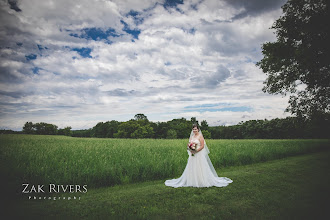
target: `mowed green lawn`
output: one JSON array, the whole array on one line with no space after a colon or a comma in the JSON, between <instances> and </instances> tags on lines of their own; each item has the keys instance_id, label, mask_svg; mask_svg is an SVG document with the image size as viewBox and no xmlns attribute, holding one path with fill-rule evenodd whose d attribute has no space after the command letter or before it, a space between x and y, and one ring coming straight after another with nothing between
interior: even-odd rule
<instances>
[{"instance_id":1,"label":"mowed green lawn","mask_svg":"<svg viewBox=\"0 0 330 220\"><path fill-rule=\"evenodd\" d=\"M2 188L2 197L5 201L3 216L31 218L82 219L174 219L305 219L330 217L325 210L329 207L330 161L329 140L207 140L210 150L210 157L219 175L231 178L234 182L225 188L171 188L164 185L166 179L179 177L187 163L186 140L133 140L111 139L83 139L67 137L52 136L3 135L0 137L1 149L1 175L8 180ZM70 194L70 196L80 196L81 200L31 200L20 192L22 183L31 181L36 184L44 182L63 184L85 184L90 181L87 193ZM122 172L121 178L126 181L114 183L111 179L117 175L107 177L109 164ZM143 177L135 178L129 176L135 170ZM105 181L98 185L94 184L96 180ZM56 196L68 197L68 192ZM167 174L159 174L162 169ZM78 175L85 172L85 176Z\"/></svg>"},{"instance_id":2,"label":"mowed green lawn","mask_svg":"<svg viewBox=\"0 0 330 220\"><path fill-rule=\"evenodd\" d=\"M315 153L248 165L225 168L218 171L219 176L230 177L234 182L223 188L176 188L166 187L163 180L91 189L78 200L28 200L27 196L16 200L7 200L3 215L9 217L20 217L26 219L329 219L330 191L329 187L330 181L329 171L330 167L330 150L325 152ZM56 196L67 196L67 194L61 194Z\"/></svg>"}]
</instances>

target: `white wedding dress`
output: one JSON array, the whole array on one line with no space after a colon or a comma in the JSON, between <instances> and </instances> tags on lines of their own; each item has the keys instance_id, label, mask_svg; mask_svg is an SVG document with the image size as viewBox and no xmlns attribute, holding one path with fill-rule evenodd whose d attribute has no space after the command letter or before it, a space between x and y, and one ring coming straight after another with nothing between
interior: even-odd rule
<instances>
[{"instance_id":1,"label":"white wedding dress","mask_svg":"<svg viewBox=\"0 0 330 220\"><path fill-rule=\"evenodd\" d=\"M209 158L208 153L204 147L202 150L192 156L191 152L187 149L189 156L188 161L184 171L182 175L177 179L166 180L165 183L166 186L170 186L175 188L180 187L210 187L214 186L219 187L224 187L233 182L232 180L226 177L218 177L218 176ZM192 141L197 145L197 149L201 148L201 144L199 140L193 138Z\"/></svg>"}]
</instances>

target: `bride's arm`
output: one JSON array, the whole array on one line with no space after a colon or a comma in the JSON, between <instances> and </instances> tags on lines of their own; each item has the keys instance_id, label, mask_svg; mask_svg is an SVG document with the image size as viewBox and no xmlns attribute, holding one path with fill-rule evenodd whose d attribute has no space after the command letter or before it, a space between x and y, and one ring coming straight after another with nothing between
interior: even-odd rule
<instances>
[{"instance_id":1,"label":"bride's arm","mask_svg":"<svg viewBox=\"0 0 330 220\"><path fill-rule=\"evenodd\" d=\"M201 151L204 147L204 138L202 136L199 138L200 144L201 142L201 146L197 151L197 152Z\"/></svg>"}]
</instances>

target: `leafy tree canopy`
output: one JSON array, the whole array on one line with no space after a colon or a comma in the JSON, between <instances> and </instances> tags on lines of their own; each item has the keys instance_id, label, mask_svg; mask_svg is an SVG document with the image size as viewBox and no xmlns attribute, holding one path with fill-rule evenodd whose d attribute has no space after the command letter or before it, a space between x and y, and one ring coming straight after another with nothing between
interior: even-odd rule
<instances>
[{"instance_id":1,"label":"leafy tree canopy","mask_svg":"<svg viewBox=\"0 0 330 220\"><path fill-rule=\"evenodd\" d=\"M289 0L286 4L282 6L283 11L283 15L275 22L271 28L276 30L277 41L263 44L262 51L264 58L256 64L267 74L267 78L264 84L263 91L272 94L279 94L286 95L287 92L291 93L289 103L286 111L291 113L301 118L311 119L316 115L323 115L330 110L330 47L329 41L330 35L330 25L329 0Z\"/></svg>"}]
</instances>

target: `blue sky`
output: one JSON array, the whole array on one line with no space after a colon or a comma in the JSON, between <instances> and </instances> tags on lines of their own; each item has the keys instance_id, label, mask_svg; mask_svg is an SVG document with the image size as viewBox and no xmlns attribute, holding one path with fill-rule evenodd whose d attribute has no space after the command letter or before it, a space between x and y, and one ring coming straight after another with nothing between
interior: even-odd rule
<instances>
[{"instance_id":1,"label":"blue sky","mask_svg":"<svg viewBox=\"0 0 330 220\"><path fill-rule=\"evenodd\" d=\"M288 97L266 94L261 91L266 75L254 64L262 58L261 45L266 42L276 40L273 30L269 29L277 18L282 15L281 6L286 2L282 0L265 1L259 0L133 0L96 0L66 1L10 0L0 2L0 51L0 129L21 130L26 121L52 123L61 127L70 126L74 129L84 129L91 128L99 122L111 120L126 121L132 119L136 113L144 113L152 122L165 121L183 117L189 119L195 116L199 121L207 120L210 125L233 125L243 120L282 118L290 115L283 112L288 104Z\"/></svg>"}]
</instances>

